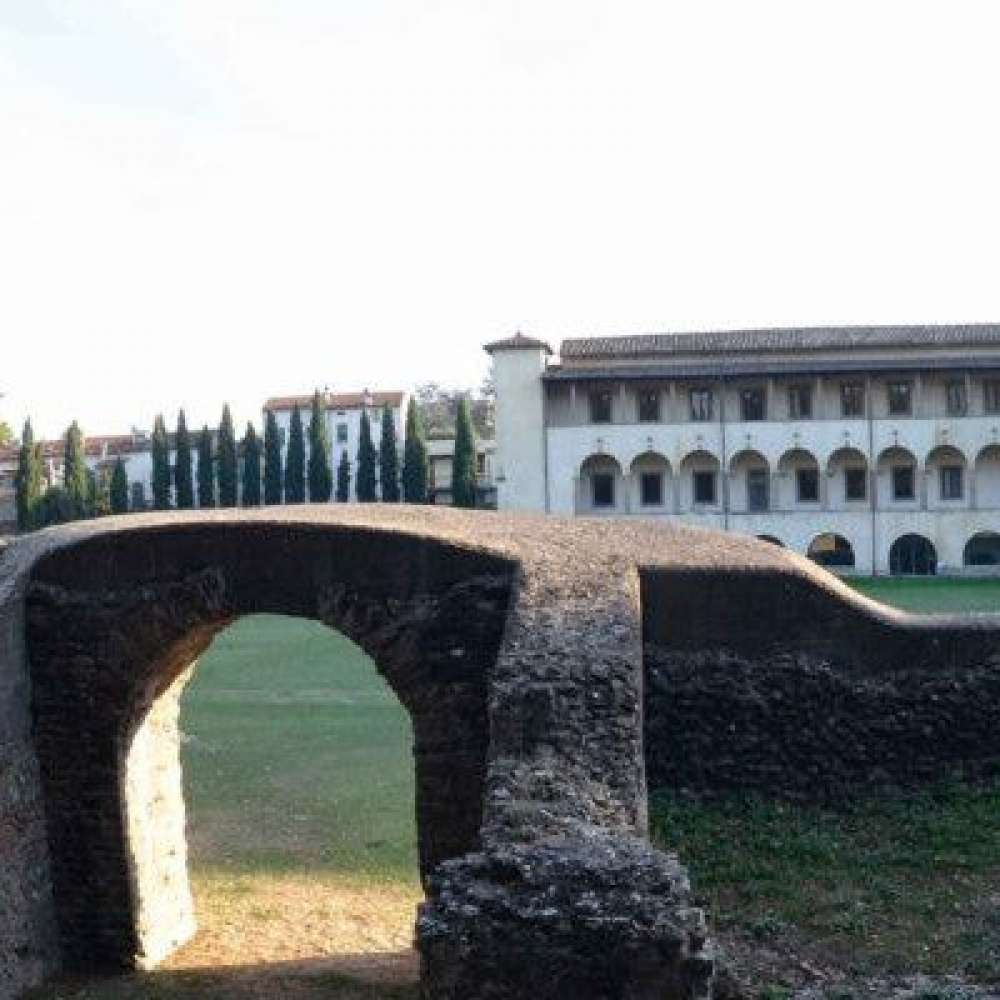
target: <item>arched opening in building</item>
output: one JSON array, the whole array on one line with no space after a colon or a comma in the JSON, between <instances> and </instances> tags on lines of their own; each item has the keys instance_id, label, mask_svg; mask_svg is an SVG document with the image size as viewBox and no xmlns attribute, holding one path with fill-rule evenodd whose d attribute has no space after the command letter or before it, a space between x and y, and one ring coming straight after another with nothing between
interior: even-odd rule
<instances>
[{"instance_id":1,"label":"arched opening in building","mask_svg":"<svg viewBox=\"0 0 1000 1000\"><path fill-rule=\"evenodd\" d=\"M989 531L975 533L966 543L963 553L963 565L973 567L989 567L1000 566L1000 533Z\"/></svg>"},{"instance_id":2,"label":"arched opening in building","mask_svg":"<svg viewBox=\"0 0 1000 1000\"><path fill-rule=\"evenodd\" d=\"M771 477L769 464L764 455L754 449L744 449L733 455L729 463L730 479L730 507L734 512L759 513L768 511L771 506Z\"/></svg>"},{"instance_id":3,"label":"arched opening in building","mask_svg":"<svg viewBox=\"0 0 1000 1000\"><path fill-rule=\"evenodd\" d=\"M615 458L606 454L601 453L588 456L580 465L576 508L578 513L591 514L613 513L624 509L625 503L621 466Z\"/></svg>"},{"instance_id":4,"label":"arched opening in building","mask_svg":"<svg viewBox=\"0 0 1000 1000\"><path fill-rule=\"evenodd\" d=\"M417 862L411 719L371 659L352 640L315 620L259 613L240 618L219 634L201 657L180 699L179 721L190 882L198 932L170 964L175 968L203 964L226 965L336 957L344 954L404 953L412 941L412 913L422 897Z\"/></svg>"},{"instance_id":5,"label":"arched opening in building","mask_svg":"<svg viewBox=\"0 0 1000 1000\"><path fill-rule=\"evenodd\" d=\"M817 535L811 542L807 551L808 557L821 566L833 568L846 568L855 566L855 555L853 547L849 541L841 535L834 533L828 532Z\"/></svg>"},{"instance_id":6,"label":"arched opening in building","mask_svg":"<svg viewBox=\"0 0 1000 1000\"><path fill-rule=\"evenodd\" d=\"M780 458L777 467L779 475L779 494L778 501L779 509L787 510L803 507L817 506L822 499L823 488L818 460L810 451L802 448L795 448L787 451Z\"/></svg>"},{"instance_id":7,"label":"arched opening in building","mask_svg":"<svg viewBox=\"0 0 1000 1000\"><path fill-rule=\"evenodd\" d=\"M879 506L896 506L911 507L917 503L920 498L920 483L918 475L918 463L915 455L905 447L895 445L883 450L879 455L876 467L877 471L878 501Z\"/></svg>"},{"instance_id":8,"label":"arched opening in building","mask_svg":"<svg viewBox=\"0 0 1000 1000\"><path fill-rule=\"evenodd\" d=\"M758 539L780 547L784 547L784 543L775 536L767 534L759 534L755 536Z\"/></svg>"},{"instance_id":9,"label":"arched opening in building","mask_svg":"<svg viewBox=\"0 0 1000 1000\"><path fill-rule=\"evenodd\" d=\"M654 451L646 451L635 457L630 466L632 481L632 496L629 509L637 512L662 513L671 508L672 476L669 462L663 455Z\"/></svg>"},{"instance_id":10,"label":"arched opening in building","mask_svg":"<svg viewBox=\"0 0 1000 1000\"><path fill-rule=\"evenodd\" d=\"M865 454L855 447L845 446L834 451L829 457L826 468L829 486L829 506L833 509L850 508L854 505L867 503L869 488L869 473L868 462Z\"/></svg>"},{"instance_id":11,"label":"arched opening in building","mask_svg":"<svg viewBox=\"0 0 1000 1000\"><path fill-rule=\"evenodd\" d=\"M681 478L681 509L685 511L700 512L715 512L722 503L721 465L719 459L713 454L703 449L699 449L685 455L679 466Z\"/></svg>"},{"instance_id":12,"label":"arched opening in building","mask_svg":"<svg viewBox=\"0 0 1000 1000\"><path fill-rule=\"evenodd\" d=\"M966 458L962 451L951 445L941 445L930 451L925 460L927 480L928 503L931 508L945 508L966 505L969 495Z\"/></svg>"},{"instance_id":13,"label":"arched opening in building","mask_svg":"<svg viewBox=\"0 0 1000 1000\"><path fill-rule=\"evenodd\" d=\"M995 510L1000 508L1000 444L991 444L981 449L975 459L975 506L984 510Z\"/></svg>"},{"instance_id":14,"label":"arched opening in building","mask_svg":"<svg viewBox=\"0 0 1000 1000\"><path fill-rule=\"evenodd\" d=\"M927 576L937 574L937 552L932 542L922 535L911 533L899 537L892 545L889 552L889 566L891 575Z\"/></svg>"}]
</instances>

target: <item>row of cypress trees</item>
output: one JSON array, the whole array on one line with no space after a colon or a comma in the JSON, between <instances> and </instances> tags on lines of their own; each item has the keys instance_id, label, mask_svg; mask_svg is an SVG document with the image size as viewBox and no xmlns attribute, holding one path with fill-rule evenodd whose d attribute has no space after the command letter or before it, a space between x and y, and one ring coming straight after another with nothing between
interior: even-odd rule
<instances>
[{"instance_id":1,"label":"row of cypress trees","mask_svg":"<svg viewBox=\"0 0 1000 1000\"><path fill-rule=\"evenodd\" d=\"M340 503L349 500L352 465L346 450L341 453L335 484L322 396L315 392L307 430L298 406L292 411L287 452L283 466L280 433L273 412L267 412L262 444L251 422L238 446L229 405L225 405L216 435L205 425L193 443L183 409L179 412L174 440L175 460L171 466L169 436L162 414L155 418L151 439L153 508L178 509L244 506L329 501L334 495ZM16 483L18 527L23 531L53 523L109 513L123 513L129 509L129 484L124 462L118 457L106 481L86 467L83 435L75 420L64 438L65 485L42 491L43 456L29 420L23 430ZM381 411L380 448L375 450L368 411L362 411L356 490L359 501L426 503L428 498L428 459L419 410L412 398L407 409L405 446L400 466L394 420L388 405ZM458 409L452 483L453 504L473 508L476 503L476 448L468 403L464 400ZM196 450L198 459L195 477L193 457ZM308 434L308 462L304 443Z\"/></svg>"}]
</instances>

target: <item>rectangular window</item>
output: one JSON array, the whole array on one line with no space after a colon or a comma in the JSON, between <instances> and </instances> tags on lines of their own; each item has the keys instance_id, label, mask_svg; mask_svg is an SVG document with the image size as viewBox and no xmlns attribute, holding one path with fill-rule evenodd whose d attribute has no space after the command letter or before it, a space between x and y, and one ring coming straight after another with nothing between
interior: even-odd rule
<instances>
[{"instance_id":1,"label":"rectangular window","mask_svg":"<svg viewBox=\"0 0 1000 1000\"><path fill-rule=\"evenodd\" d=\"M658 422L660 419L660 393L654 389L647 391L642 391L638 393L638 416L640 422Z\"/></svg>"},{"instance_id":2,"label":"rectangular window","mask_svg":"<svg viewBox=\"0 0 1000 1000\"><path fill-rule=\"evenodd\" d=\"M610 390L595 390L590 392L590 419L592 423L610 423L612 419L612 394Z\"/></svg>"},{"instance_id":3,"label":"rectangular window","mask_svg":"<svg viewBox=\"0 0 1000 1000\"><path fill-rule=\"evenodd\" d=\"M131 492L131 510L140 510L145 508L145 490L143 481L132 482L130 490Z\"/></svg>"},{"instance_id":4,"label":"rectangular window","mask_svg":"<svg viewBox=\"0 0 1000 1000\"><path fill-rule=\"evenodd\" d=\"M346 443L348 440L348 424L345 422L341 422L336 425L336 439L337 443Z\"/></svg>"},{"instance_id":5,"label":"rectangular window","mask_svg":"<svg viewBox=\"0 0 1000 1000\"><path fill-rule=\"evenodd\" d=\"M887 384L887 392L888 412L890 416L906 416L912 414L912 383L908 381L895 381Z\"/></svg>"},{"instance_id":6,"label":"rectangular window","mask_svg":"<svg viewBox=\"0 0 1000 1000\"><path fill-rule=\"evenodd\" d=\"M812 387L807 385L790 386L788 399L789 415L790 419L807 419L812 417Z\"/></svg>"},{"instance_id":7,"label":"rectangular window","mask_svg":"<svg viewBox=\"0 0 1000 1000\"><path fill-rule=\"evenodd\" d=\"M714 504L716 500L716 474L712 471L696 471L693 476L694 494L694 504Z\"/></svg>"},{"instance_id":8,"label":"rectangular window","mask_svg":"<svg viewBox=\"0 0 1000 1000\"><path fill-rule=\"evenodd\" d=\"M965 380L949 380L946 385L946 413L950 416L962 416L967 413L968 403Z\"/></svg>"},{"instance_id":9,"label":"rectangular window","mask_svg":"<svg viewBox=\"0 0 1000 1000\"><path fill-rule=\"evenodd\" d=\"M986 380L984 383L984 412L991 414L1000 413L1000 380Z\"/></svg>"},{"instance_id":10,"label":"rectangular window","mask_svg":"<svg viewBox=\"0 0 1000 1000\"><path fill-rule=\"evenodd\" d=\"M894 501L906 501L915 499L915 471L913 466L907 465L905 466L896 466L892 468L892 495Z\"/></svg>"},{"instance_id":11,"label":"rectangular window","mask_svg":"<svg viewBox=\"0 0 1000 1000\"><path fill-rule=\"evenodd\" d=\"M867 494L867 474L866 469L859 467L845 468L845 500L850 501L865 501Z\"/></svg>"},{"instance_id":12,"label":"rectangular window","mask_svg":"<svg viewBox=\"0 0 1000 1000\"><path fill-rule=\"evenodd\" d=\"M766 411L766 397L765 390L759 386L741 390L740 394L741 416L742 421L760 421L765 419Z\"/></svg>"},{"instance_id":13,"label":"rectangular window","mask_svg":"<svg viewBox=\"0 0 1000 1000\"><path fill-rule=\"evenodd\" d=\"M940 470L940 491L942 500L961 500L963 496L963 470L961 466L942 466Z\"/></svg>"},{"instance_id":14,"label":"rectangular window","mask_svg":"<svg viewBox=\"0 0 1000 1000\"><path fill-rule=\"evenodd\" d=\"M747 473L746 487L747 491L747 510L753 512L759 512L769 510L769 489L768 474L765 469L749 469Z\"/></svg>"},{"instance_id":15,"label":"rectangular window","mask_svg":"<svg viewBox=\"0 0 1000 1000\"><path fill-rule=\"evenodd\" d=\"M705 388L698 388L690 390L690 403L691 421L706 422L713 420L713 394L711 389Z\"/></svg>"},{"instance_id":16,"label":"rectangular window","mask_svg":"<svg viewBox=\"0 0 1000 1000\"><path fill-rule=\"evenodd\" d=\"M865 388L863 383L857 382L841 383L841 408L842 416L846 418L853 417L863 417L865 413Z\"/></svg>"},{"instance_id":17,"label":"rectangular window","mask_svg":"<svg viewBox=\"0 0 1000 1000\"><path fill-rule=\"evenodd\" d=\"M647 473L641 473L640 483L641 505L646 506L663 506L663 477L661 473Z\"/></svg>"},{"instance_id":18,"label":"rectangular window","mask_svg":"<svg viewBox=\"0 0 1000 1000\"><path fill-rule=\"evenodd\" d=\"M594 507L614 507L614 476L610 473L596 473L591 476L592 488L592 503Z\"/></svg>"},{"instance_id":19,"label":"rectangular window","mask_svg":"<svg viewBox=\"0 0 1000 1000\"><path fill-rule=\"evenodd\" d=\"M796 471L797 497L799 503L813 503L819 501L819 473L817 468L801 468Z\"/></svg>"},{"instance_id":20,"label":"rectangular window","mask_svg":"<svg viewBox=\"0 0 1000 1000\"><path fill-rule=\"evenodd\" d=\"M476 460L476 466L477 476L481 478L486 476L486 457L485 453L478 453Z\"/></svg>"}]
</instances>

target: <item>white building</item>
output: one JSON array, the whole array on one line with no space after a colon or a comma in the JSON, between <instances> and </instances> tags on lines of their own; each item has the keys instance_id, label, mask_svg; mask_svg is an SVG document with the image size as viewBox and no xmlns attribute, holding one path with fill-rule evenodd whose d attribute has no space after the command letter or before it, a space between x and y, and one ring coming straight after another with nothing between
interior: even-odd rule
<instances>
[{"instance_id":1,"label":"white building","mask_svg":"<svg viewBox=\"0 0 1000 1000\"><path fill-rule=\"evenodd\" d=\"M810 555L825 564L864 573L983 572L1000 565L1000 325L973 326L833 328L652 335L566 340L557 364L547 344L520 335L490 344L497 394L497 478L499 508L546 511L566 515L641 517L677 521L760 536Z\"/></svg>"}]
</instances>

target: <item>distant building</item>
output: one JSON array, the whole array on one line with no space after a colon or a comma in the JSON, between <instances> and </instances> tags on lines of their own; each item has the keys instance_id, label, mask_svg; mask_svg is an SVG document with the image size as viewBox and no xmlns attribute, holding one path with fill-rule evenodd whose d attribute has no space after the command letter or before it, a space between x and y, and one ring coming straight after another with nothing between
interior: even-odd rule
<instances>
[{"instance_id":1,"label":"distant building","mask_svg":"<svg viewBox=\"0 0 1000 1000\"><path fill-rule=\"evenodd\" d=\"M500 510L537 510L572 516L653 518L751 534L787 546L828 566L865 573L929 574L939 571L990 572L1000 570L1000 325L790 329L586 338L563 341L558 364L547 344L520 334L485 346L493 358L497 400L496 475Z\"/></svg>"},{"instance_id":2,"label":"distant building","mask_svg":"<svg viewBox=\"0 0 1000 1000\"><path fill-rule=\"evenodd\" d=\"M428 498L433 504L452 505L452 483L455 437L431 437L426 442L428 457ZM477 459L477 507L495 509L497 504L497 490L493 472L496 444L494 440L482 440L476 439Z\"/></svg>"}]
</instances>

